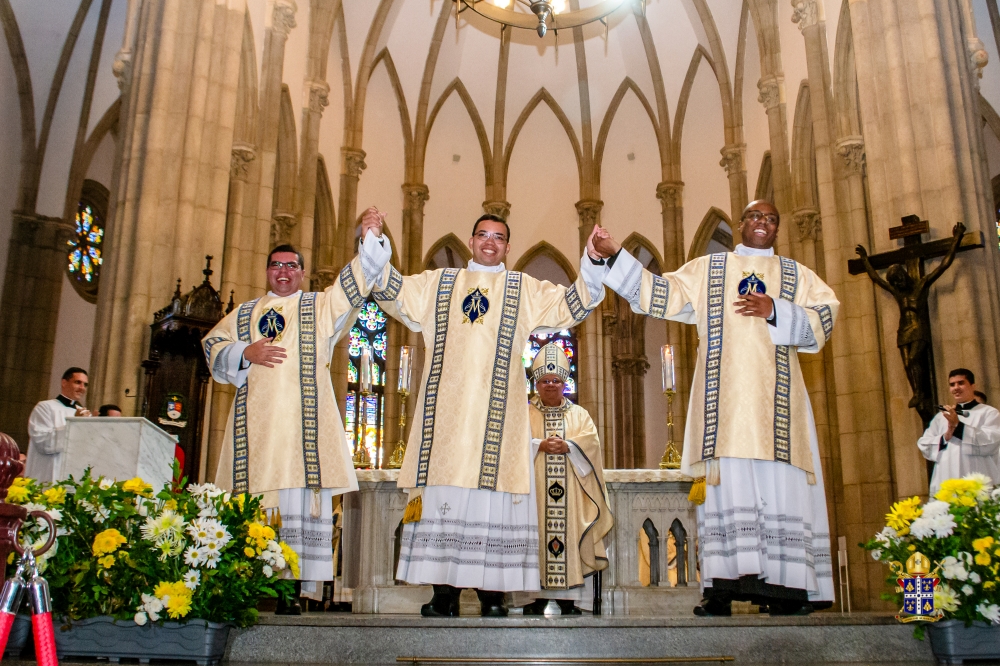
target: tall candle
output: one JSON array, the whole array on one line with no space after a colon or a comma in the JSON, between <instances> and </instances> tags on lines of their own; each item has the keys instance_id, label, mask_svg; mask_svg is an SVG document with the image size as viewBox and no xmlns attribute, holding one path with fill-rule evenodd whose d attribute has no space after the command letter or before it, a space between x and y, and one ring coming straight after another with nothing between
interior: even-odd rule
<instances>
[{"instance_id":1,"label":"tall candle","mask_svg":"<svg viewBox=\"0 0 1000 666\"><path fill-rule=\"evenodd\" d=\"M362 350L359 362L359 371L360 387L362 392L367 393L371 392L372 385L371 372L371 358L369 349L366 348Z\"/></svg>"},{"instance_id":2,"label":"tall candle","mask_svg":"<svg viewBox=\"0 0 1000 666\"><path fill-rule=\"evenodd\" d=\"M661 347L662 381L663 391L676 391L675 365L674 352L674 345L670 344L666 344Z\"/></svg>"},{"instance_id":3,"label":"tall candle","mask_svg":"<svg viewBox=\"0 0 1000 666\"><path fill-rule=\"evenodd\" d=\"M414 347L410 346L401 346L400 351L399 380L398 387L399 392L409 392L411 380L411 361Z\"/></svg>"}]
</instances>

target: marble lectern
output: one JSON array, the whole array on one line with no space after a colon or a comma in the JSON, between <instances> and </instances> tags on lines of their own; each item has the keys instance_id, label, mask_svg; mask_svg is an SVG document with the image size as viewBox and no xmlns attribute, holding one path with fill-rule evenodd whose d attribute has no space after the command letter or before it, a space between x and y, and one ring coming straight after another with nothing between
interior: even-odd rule
<instances>
[{"instance_id":1,"label":"marble lectern","mask_svg":"<svg viewBox=\"0 0 1000 666\"><path fill-rule=\"evenodd\" d=\"M138 476L158 491L172 479L172 467L175 455L176 438L143 417L122 417L108 418L94 417L66 418L66 427L57 435L62 453L61 465L55 477L64 479L71 475L79 479L88 466L94 479L101 476L122 481Z\"/></svg>"}]
</instances>

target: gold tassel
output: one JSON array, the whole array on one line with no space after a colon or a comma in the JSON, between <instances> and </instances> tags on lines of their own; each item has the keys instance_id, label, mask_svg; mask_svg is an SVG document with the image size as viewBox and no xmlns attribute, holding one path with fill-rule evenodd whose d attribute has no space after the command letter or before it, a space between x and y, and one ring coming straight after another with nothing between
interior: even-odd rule
<instances>
[{"instance_id":1,"label":"gold tassel","mask_svg":"<svg viewBox=\"0 0 1000 666\"><path fill-rule=\"evenodd\" d=\"M271 527L275 529L280 530L282 526L282 520L280 512L280 508L275 507L272 514L272 518Z\"/></svg>"},{"instance_id":2,"label":"gold tassel","mask_svg":"<svg viewBox=\"0 0 1000 666\"><path fill-rule=\"evenodd\" d=\"M402 522L403 524L416 523L420 521L422 516L422 495L416 497L408 502L404 514Z\"/></svg>"},{"instance_id":3,"label":"gold tassel","mask_svg":"<svg viewBox=\"0 0 1000 666\"><path fill-rule=\"evenodd\" d=\"M321 500L321 494L319 489L313 489L311 501L310 514L311 518L320 518L322 513Z\"/></svg>"},{"instance_id":4,"label":"gold tassel","mask_svg":"<svg viewBox=\"0 0 1000 666\"><path fill-rule=\"evenodd\" d=\"M703 504L706 500L706 480L704 477L700 477L693 482L687 499L694 504L699 505Z\"/></svg>"}]
</instances>

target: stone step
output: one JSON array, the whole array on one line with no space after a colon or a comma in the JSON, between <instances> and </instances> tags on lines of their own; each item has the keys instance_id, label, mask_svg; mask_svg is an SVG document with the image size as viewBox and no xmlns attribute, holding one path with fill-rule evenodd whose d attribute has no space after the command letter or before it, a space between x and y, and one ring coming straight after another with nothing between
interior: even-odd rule
<instances>
[{"instance_id":1,"label":"stone step","mask_svg":"<svg viewBox=\"0 0 1000 666\"><path fill-rule=\"evenodd\" d=\"M792 663L896 663L933 664L928 643L913 639L913 627L899 624L891 615L824 612L805 617L773 618L767 615L738 615L728 618L716 618L606 615L550 618L514 615L507 618L462 617L451 619L433 619L407 615L368 615L329 613L314 613L296 617L262 615L258 626L232 632L226 656L229 662L298 664L321 663L356 664L396 664L398 658L415 657L431 661L435 658L517 659L576 658L618 660L681 658L732 657L734 663L753 664Z\"/></svg>"}]
</instances>

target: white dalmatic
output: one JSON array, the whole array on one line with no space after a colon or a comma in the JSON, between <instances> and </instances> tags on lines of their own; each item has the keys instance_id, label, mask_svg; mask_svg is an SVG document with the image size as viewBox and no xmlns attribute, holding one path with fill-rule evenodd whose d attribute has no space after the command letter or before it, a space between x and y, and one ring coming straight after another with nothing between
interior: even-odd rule
<instances>
[{"instance_id":1,"label":"white dalmatic","mask_svg":"<svg viewBox=\"0 0 1000 666\"><path fill-rule=\"evenodd\" d=\"M939 413L933 419L922 437L918 441L918 447L925 458L935 462L929 493L934 496L944 480L961 477L974 473L986 474L994 483L1000 483L1000 411L989 405L972 402L957 406L960 410L968 412L968 416L959 416L960 423L948 440L943 439L948 429L948 422L944 415Z\"/></svg>"}]
</instances>

